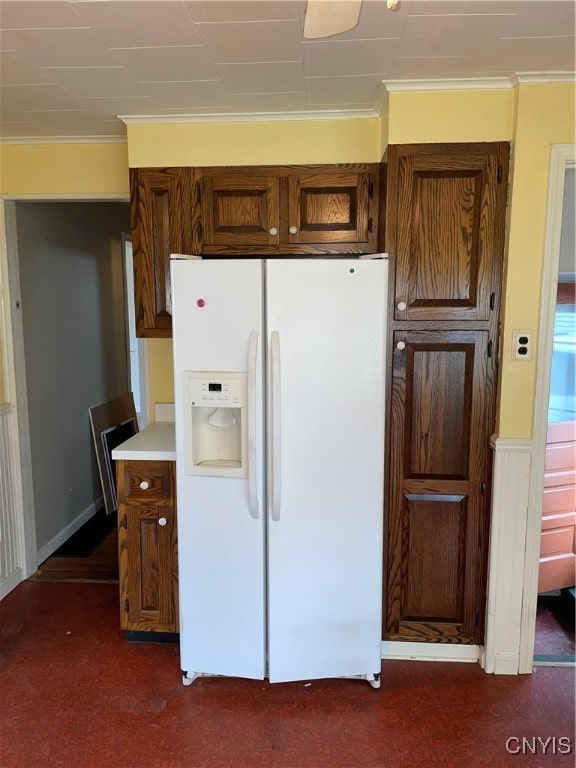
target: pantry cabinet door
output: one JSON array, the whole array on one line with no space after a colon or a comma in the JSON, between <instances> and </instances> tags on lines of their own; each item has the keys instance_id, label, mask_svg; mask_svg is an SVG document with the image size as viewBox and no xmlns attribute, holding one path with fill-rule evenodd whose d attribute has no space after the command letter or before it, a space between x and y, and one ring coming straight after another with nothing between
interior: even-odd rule
<instances>
[{"instance_id":1,"label":"pantry cabinet door","mask_svg":"<svg viewBox=\"0 0 576 768\"><path fill-rule=\"evenodd\" d=\"M487 331L395 331L394 340L391 406L390 410L391 434L388 492L386 635L388 639L433 642L476 643L482 641L485 598L485 573L487 557L489 426L493 408L494 390Z\"/></svg>"},{"instance_id":2,"label":"pantry cabinet door","mask_svg":"<svg viewBox=\"0 0 576 768\"><path fill-rule=\"evenodd\" d=\"M487 321L499 303L505 221L509 145L505 143L468 144L392 145L388 148L387 247L396 264L394 307L394 319L404 321Z\"/></svg>"}]
</instances>

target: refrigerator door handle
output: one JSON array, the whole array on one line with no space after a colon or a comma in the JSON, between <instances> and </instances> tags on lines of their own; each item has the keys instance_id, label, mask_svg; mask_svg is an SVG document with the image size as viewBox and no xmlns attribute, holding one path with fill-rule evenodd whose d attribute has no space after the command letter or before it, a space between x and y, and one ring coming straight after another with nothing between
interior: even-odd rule
<instances>
[{"instance_id":1,"label":"refrigerator door handle","mask_svg":"<svg viewBox=\"0 0 576 768\"><path fill-rule=\"evenodd\" d=\"M281 415L280 404L281 400L280 377L280 340L278 331L271 331L271 411L272 431L271 435L272 449L271 498L271 516L273 521L279 521L281 513L281 474L280 465L281 443L280 419Z\"/></svg>"},{"instance_id":2,"label":"refrigerator door handle","mask_svg":"<svg viewBox=\"0 0 576 768\"><path fill-rule=\"evenodd\" d=\"M248 489L250 514L253 519L259 519L259 507L257 487L256 464L256 426L257 404L256 392L257 370L258 340L258 331L252 331L249 338L247 374L248 440Z\"/></svg>"}]
</instances>

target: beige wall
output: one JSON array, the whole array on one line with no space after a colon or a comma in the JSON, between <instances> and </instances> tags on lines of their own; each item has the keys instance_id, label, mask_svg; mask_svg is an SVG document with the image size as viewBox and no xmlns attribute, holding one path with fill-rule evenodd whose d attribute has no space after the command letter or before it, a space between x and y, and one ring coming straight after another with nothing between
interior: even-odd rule
<instances>
[{"instance_id":1,"label":"beige wall","mask_svg":"<svg viewBox=\"0 0 576 768\"><path fill-rule=\"evenodd\" d=\"M397 92L392 92L389 97L388 140L390 144L445 142L467 142L511 140L513 135L515 89L499 89L498 90Z\"/></svg>"},{"instance_id":2,"label":"beige wall","mask_svg":"<svg viewBox=\"0 0 576 768\"><path fill-rule=\"evenodd\" d=\"M536 339L539 326L544 246L551 145L575 143L575 84L553 85L520 85L518 91L509 220L509 236L503 326L502 370L500 390L499 433L502 437L521 438L531 436L533 407L536 377L536 362L534 353L531 361L521 362L511 360L513 330L534 330Z\"/></svg>"},{"instance_id":3,"label":"beige wall","mask_svg":"<svg viewBox=\"0 0 576 768\"><path fill-rule=\"evenodd\" d=\"M199 124L138 125L128 126L128 150L130 167L293 164L356 162L379 162L382 155L380 128L381 121L376 118L357 119L221 123Z\"/></svg>"},{"instance_id":4,"label":"beige wall","mask_svg":"<svg viewBox=\"0 0 576 768\"><path fill-rule=\"evenodd\" d=\"M0 327L0 392L0 404L6 403L6 397L4 383L4 348L3 327Z\"/></svg>"},{"instance_id":5,"label":"beige wall","mask_svg":"<svg viewBox=\"0 0 576 768\"><path fill-rule=\"evenodd\" d=\"M262 123L145 125L128 126L128 144L26 145L0 146L0 192L6 194L128 194L128 166L274 164L361 162L379 162L387 143L492 141L509 140L512 146L509 217L504 300L504 316L499 415L499 436L511 438L531 436L536 363L511 361L511 338L513 329L538 331L547 188L551 144L575 142L574 109L575 87L573 83L556 84L521 84L513 89L472 91L416 92L390 93L387 119L296 121ZM151 373L150 398L153 403L173 400L171 341L149 340L149 357Z\"/></svg>"},{"instance_id":6,"label":"beige wall","mask_svg":"<svg viewBox=\"0 0 576 768\"><path fill-rule=\"evenodd\" d=\"M129 195L128 154L126 141L125 142L95 143L12 144L0 145L0 194L11 196L83 195L108 197Z\"/></svg>"}]
</instances>

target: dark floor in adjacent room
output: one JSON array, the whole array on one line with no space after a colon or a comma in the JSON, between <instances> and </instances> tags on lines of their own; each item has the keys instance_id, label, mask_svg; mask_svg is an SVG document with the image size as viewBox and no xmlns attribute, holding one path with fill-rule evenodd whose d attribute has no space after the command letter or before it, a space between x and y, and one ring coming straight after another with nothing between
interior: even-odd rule
<instances>
[{"instance_id":1,"label":"dark floor in adjacent room","mask_svg":"<svg viewBox=\"0 0 576 768\"><path fill-rule=\"evenodd\" d=\"M532 676L487 676L477 664L384 661L381 688L375 691L362 681L338 680L277 684L226 678L204 678L185 688L181 683L177 644L127 642L118 627L118 585L111 583L24 581L0 603L0 737L0 765L4 768L376 768L549 766L572 766L574 755L566 752L567 738L574 751L574 668L538 666ZM545 757L538 737L548 744ZM526 751L524 737L537 754Z\"/></svg>"},{"instance_id":2,"label":"dark floor in adjacent room","mask_svg":"<svg viewBox=\"0 0 576 768\"><path fill-rule=\"evenodd\" d=\"M535 661L547 663L575 663L575 602L574 589L573 589L558 590L555 594L549 593L538 596L536 631L534 653Z\"/></svg>"}]
</instances>

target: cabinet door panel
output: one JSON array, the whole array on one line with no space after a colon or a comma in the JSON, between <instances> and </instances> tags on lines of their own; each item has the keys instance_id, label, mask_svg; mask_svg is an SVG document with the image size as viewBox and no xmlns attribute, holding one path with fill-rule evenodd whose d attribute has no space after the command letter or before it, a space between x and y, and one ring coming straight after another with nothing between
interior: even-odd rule
<instances>
[{"instance_id":1,"label":"cabinet door panel","mask_svg":"<svg viewBox=\"0 0 576 768\"><path fill-rule=\"evenodd\" d=\"M203 213L203 239L205 245L230 245L240 248L244 245L261 245L273 247L279 243L279 179L273 176L236 176L231 173L227 175L203 175L202 207Z\"/></svg>"},{"instance_id":2,"label":"cabinet door panel","mask_svg":"<svg viewBox=\"0 0 576 768\"><path fill-rule=\"evenodd\" d=\"M173 480L173 467L169 462L117 461L119 494L118 517L118 530L121 628L126 631L178 632L177 539ZM162 493L152 491L146 500L138 499L132 494L129 502L125 493L131 486L131 479L136 477L168 477L170 481L169 494L164 497Z\"/></svg>"},{"instance_id":3,"label":"cabinet door panel","mask_svg":"<svg viewBox=\"0 0 576 768\"><path fill-rule=\"evenodd\" d=\"M460 622L462 599L462 576L461 571L464 560L466 517L465 497L461 495L425 494L406 494L408 537L408 564L405 601L405 621L431 620L456 623ZM434 547L429 545L434 540Z\"/></svg>"},{"instance_id":4,"label":"cabinet door panel","mask_svg":"<svg viewBox=\"0 0 576 768\"><path fill-rule=\"evenodd\" d=\"M170 253L191 253L192 236L190 199L191 171L185 168L167 169L132 169L131 174L132 228L134 268L136 322L138 336L159 337L171 337L171 324Z\"/></svg>"},{"instance_id":5,"label":"cabinet door panel","mask_svg":"<svg viewBox=\"0 0 576 768\"><path fill-rule=\"evenodd\" d=\"M289 243L367 242L368 238L369 206L369 191L370 177L368 173L340 172L332 173L297 174L289 176Z\"/></svg>"},{"instance_id":6,"label":"cabinet door panel","mask_svg":"<svg viewBox=\"0 0 576 768\"><path fill-rule=\"evenodd\" d=\"M393 146L389 147L388 236L389 249L396 258L395 314L396 320L487 320L499 301L508 153L507 144L463 145L417 145Z\"/></svg>"},{"instance_id":7,"label":"cabinet door panel","mask_svg":"<svg viewBox=\"0 0 576 768\"><path fill-rule=\"evenodd\" d=\"M388 564L387 633L390 639L469 643L478 642L482 630L487 502L485 474L489 449L489 414L492 408L487 351L488 333L480 331L395 331L394 339L390 433L390 456L387 527Z\"/></svg>"}]
</instances>

